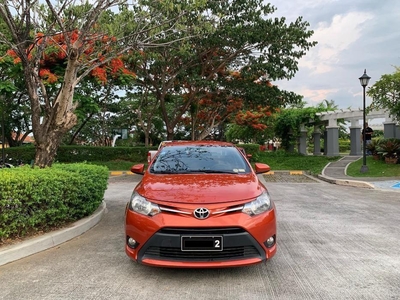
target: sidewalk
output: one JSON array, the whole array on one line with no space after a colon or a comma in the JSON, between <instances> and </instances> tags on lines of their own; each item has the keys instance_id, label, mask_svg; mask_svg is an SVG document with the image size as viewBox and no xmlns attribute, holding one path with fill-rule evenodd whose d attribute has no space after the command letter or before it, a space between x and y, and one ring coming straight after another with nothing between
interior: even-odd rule
<instances>
[{"instance_id":1,"label":"sidewalk","mask_svg":"<svg viewBox=\"0 0 400 300\"><path fill-rule=\"evenodd\" d=\"M331 162L323 169L322 174L317 177L331 183L341 185L345 185L358 187L365 188L400 192L400 177L351 177L346 175L346 168L350 163L362 158L362 156L346 156L341 159L335 162Z\"/></svg>"}]
</instances>

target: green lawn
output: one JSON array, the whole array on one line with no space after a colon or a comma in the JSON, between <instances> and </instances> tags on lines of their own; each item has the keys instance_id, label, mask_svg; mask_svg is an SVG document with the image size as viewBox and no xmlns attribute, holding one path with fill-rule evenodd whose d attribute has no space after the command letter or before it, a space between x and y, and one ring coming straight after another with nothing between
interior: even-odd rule
<instances>
[{"instance_id":1,"label":"green lawn","mask_svg":"<svg viewBox=\"0 0 400 300\"><path fill-rule=\"evenodd\" d=\"M257 155L253 160L253 162L259 162L268 164L271 168L271 171L286 170L298 170L307 171L314 175L321 174L323 169L329 162L336 161L340 159L340 157L313 156L304 156L299 154L295 154L285 153L281 151L276 152L264 152Z\"/></svg>"},{"instance_id":2,"label":"green lawn","mask_svg":"<svg viewBox=\"0 0 400 300\"><path fill-rule=\"evenodd\" d=\"M347 169L347 175L355 177L400 177L400 164L387 164L382 160L375 160L370 156L366 156L366 164L369 170L365 173L360 172L361 167L363 164L363 160L362 158L357 161L350 164Z\"/></svg>"}]
</instances>

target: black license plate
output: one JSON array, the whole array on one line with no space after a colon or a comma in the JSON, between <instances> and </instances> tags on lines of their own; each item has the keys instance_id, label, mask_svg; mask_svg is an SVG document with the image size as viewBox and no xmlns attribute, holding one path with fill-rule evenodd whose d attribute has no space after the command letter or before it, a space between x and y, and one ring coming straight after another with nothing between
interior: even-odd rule
<instances>
[{"instance_id":1,"label":"black license plate","mask_svg":"<svg viewBox=\"0 0 400 300\"><path fill-rule=\"evenodd\" d=\"M222 251L223 249L223 237L221 236L181 236L181 250L184 251Z\"/></svg>"}]
</instances>

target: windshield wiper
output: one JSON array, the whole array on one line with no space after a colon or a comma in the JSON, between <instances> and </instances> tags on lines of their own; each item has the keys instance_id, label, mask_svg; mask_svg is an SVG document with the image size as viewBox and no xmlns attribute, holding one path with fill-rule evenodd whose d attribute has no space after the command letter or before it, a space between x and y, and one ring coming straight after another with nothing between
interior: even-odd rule
<instances>
[{"instance_id":1,"label":"windshield wiper","mask_svg":"<svg viewBox=\"0 0 400 300\"><path fill-rule=\"evenodd\" d=\"M182 174L187 173L190 171L184 170L152 170L150 171L154 174Z\"/></svg>"},{"instance_id":2,"label":"windshield wiper","mask_svg":"<svg viewBox=\"0 0 400 300\"><path fill-rule=\"evenodd\" d=\"M174 174L177 172L173 172L168 170L160 170L154 171L156 170L151 170L151 173L156 174Z\"/></svg>"},{"instance_id":3,"label":"windshield wiper","mask_svg":"<svg viewBox=\"0 0 400 300\"><path fill-rule=\"evenodd\" d=\"M229 174L238 174L238 172L231 171L227 170L216 170L200 169L198 170L188 170L185 172L190 173L212 173Z\"/></svg>"}]
</instances>

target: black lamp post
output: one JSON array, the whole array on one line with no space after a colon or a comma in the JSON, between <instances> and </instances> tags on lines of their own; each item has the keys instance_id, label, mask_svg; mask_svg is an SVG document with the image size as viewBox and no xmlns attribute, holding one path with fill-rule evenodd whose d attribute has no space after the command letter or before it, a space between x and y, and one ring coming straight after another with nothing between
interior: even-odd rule
<instances>
[{"instance_id":1,"label":"black lamp post","mask_svg":"<svg viewBox=\"0 0 400 300\"><path fill-rule=\"evenodd\" d=\"M366 114L365 109L366 105L365 94L365 89L368 84L371 77L370 77L366 74L366 70L364 70L364 74L359 78L361 86L363 87L363 135L363 164L360 170L361 173L364 173L368 171L368 168L366 164Z\"/></svg>"}]
</instances>

